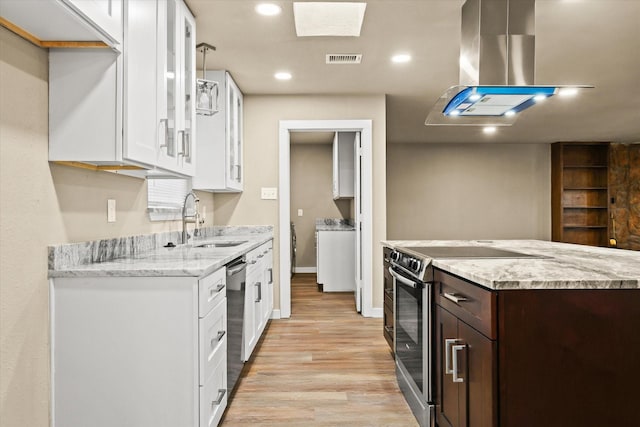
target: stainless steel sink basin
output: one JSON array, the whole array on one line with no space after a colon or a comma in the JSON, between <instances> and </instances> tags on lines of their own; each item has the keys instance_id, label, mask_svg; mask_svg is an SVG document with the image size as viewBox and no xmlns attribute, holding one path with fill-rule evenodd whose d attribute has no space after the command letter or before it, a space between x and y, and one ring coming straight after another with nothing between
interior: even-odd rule
<instances>
[{"instance_id":1,"label":"stainless steel sink basin","mask_svg":"<svg viewBox=\"0 0 640 427\"><path fill-rule=\"evenodd\" d=\"M221 248L234 247L242 244L247 243L246 239L245 241L222 241L212 242L201 244L195 245L195 247L204 248Z\"/></svg>"}]
</instances>

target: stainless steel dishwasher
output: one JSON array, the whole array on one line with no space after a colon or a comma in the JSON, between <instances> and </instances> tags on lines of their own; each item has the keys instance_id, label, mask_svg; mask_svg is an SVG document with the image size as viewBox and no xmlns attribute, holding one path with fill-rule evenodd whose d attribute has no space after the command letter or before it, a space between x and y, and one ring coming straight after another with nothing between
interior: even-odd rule
<instances>
[{"instance_id":1,"label":"stainless steel dishwasher","mask_svg":"<svg viewBox=\"0 0 640 427\"><path fill-rule=\"evenodd\" d=\"M230 395L234 390L244 364L241 358L244 310L245 291L246 283L246 258L243 256L230 262L227 266L227 329L228 335L227 358L227 387Z\"/></svg>"}]
</instances>

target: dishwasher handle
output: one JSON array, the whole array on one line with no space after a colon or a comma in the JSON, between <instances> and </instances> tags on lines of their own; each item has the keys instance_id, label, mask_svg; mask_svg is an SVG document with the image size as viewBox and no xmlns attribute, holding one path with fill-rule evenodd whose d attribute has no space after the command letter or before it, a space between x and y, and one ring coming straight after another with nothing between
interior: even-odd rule
<instances>
[{"instance_id":1,"label":"dishwasher handle","mask_svg":"<svg viewBox=\"0 0 640 427\"><path fill-rule=\"evenodd\" d=\"M246 269L247 265L247 264L244 259L245 258L239 258L239 259L228 264L227 269L227 276L232 276Z\"/></svg>"}]
</instances>

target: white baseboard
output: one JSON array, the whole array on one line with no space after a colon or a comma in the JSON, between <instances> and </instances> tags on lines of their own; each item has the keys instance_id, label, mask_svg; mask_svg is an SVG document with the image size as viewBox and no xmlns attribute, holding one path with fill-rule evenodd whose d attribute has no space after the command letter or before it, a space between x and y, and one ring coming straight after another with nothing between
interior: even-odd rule
<instances>
[{"instance_id":1,"label":"white baseboard","mask_svg":"<svg viewBox=\"0 0 640 427\"><path fill-rule=\"evenodd\" d=\"M280 309L274 309L273 308L272 313L270 318L273 319L279 319L281 318L281 314Z\"/></svg>"},{"instance_id":2,"label":"white baseboard","mask_svg":"<svg viewBox=\"0 0 640 427\"><path fill-rule=\"evenodd\" d=\"M367 317L376 318L383 318L383 308L373 307L372 307L369 312L369 316Z\"/></svg>"},{"instance_id":3,"label":"white baseboard","mask_svg":"<svg viewBox=\"0 0 640 427\"><path fill-rule=\"evenodd\" d=\"M295 267L294 270L295 273L317 273L317 267Z\"/></svg>"}]
</instances>

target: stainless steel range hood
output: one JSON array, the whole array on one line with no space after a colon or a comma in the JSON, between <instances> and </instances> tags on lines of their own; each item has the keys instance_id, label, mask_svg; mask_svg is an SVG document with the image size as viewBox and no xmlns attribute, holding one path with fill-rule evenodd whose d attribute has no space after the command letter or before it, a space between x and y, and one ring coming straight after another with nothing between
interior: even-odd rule
<instances>
[{"instance_id":1,"label":"stainless steel range hood","mask_svg":"<svg viewBox=\"0 0 640 427\"><path fill-rule=\"evenodd\" d=\"M564 88L593 87L584 85L576 86L534 85L535 57L535 0L466 0L462 8L459 85L451 87L439 98L426 119L425 125L511 126L515 121L519 112L556 94Z\"/></svg>"}]
</instances>

